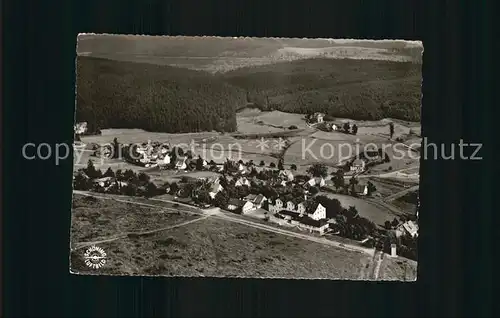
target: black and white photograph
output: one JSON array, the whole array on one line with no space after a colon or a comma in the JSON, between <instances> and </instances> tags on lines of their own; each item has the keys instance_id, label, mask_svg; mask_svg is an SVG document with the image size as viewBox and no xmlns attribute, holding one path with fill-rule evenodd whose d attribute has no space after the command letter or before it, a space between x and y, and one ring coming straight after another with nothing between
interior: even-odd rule
<instances>
[{"instance_id":1,"label":"black and white photograph","mask_svg":"<svg viewBox=\"0 0 500 318\"><path fill-rule=\"evenodd\" d=\"M79 34L76 53L73 191L69 248L70 273L83 275L156 276L397 281L416 282L418 262L420 160L423 155L425 138L421 133L422 75L423 44L419 41L393 40L157 36L97 34Z\"/></svg>"}]
</instances>

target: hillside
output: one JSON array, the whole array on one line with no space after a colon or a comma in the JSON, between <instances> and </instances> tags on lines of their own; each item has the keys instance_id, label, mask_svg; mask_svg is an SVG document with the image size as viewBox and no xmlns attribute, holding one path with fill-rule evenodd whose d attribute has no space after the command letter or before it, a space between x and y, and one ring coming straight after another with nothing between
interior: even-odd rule
<instances>
[{"instance_id":1,"label":"hillside","mask_svg":"<svg viewBox=\"0 0 500 318\"><path fill-rule=\"evenodd\" d=\"M243 68L219 75L231 84L247 91L247 99L264 110L277 110L296 113L323 112L336 117L344 117L361 120L376 120L388 117L412 121L420 121L421 93L421 65L408 62L394 62L370 60L330 59L312 59L289 62L278 63L271 65Z\"/></svg>"},{"instance_id":2,"label":"hillside","mask_svg":"<svg viewBox=\"0 0 500 318\"><path fill-rule=\"evenodd\" d=\"M208 73L166 66L117 61L81 56L77 58L77 94L76 121L87 121L89 130L109 128L139 128L151 131L168 132L223 131L234 131L236 127L235 110L246 102L244 92L221 81Z\"/></svg>"}]
</instances>

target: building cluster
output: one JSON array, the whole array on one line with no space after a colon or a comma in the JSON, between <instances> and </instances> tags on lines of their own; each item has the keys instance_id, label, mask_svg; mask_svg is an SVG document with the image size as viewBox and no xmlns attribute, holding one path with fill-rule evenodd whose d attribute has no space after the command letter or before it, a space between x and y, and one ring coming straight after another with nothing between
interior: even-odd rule
<instances>
[{"instance_id":1,"label":"building cluster","mask_svg":"<svg viewBox=\"0 0 500 318\"><path fill-rule=\"evenodd\" d=\"M284 202L279 198L273 201L268 202L268 211L285 220L289 223L305 229L323 234L329 227L326 216L326 208L319 203L306 197L303 199L297 199Z\"/></svg>"}]
</instances>

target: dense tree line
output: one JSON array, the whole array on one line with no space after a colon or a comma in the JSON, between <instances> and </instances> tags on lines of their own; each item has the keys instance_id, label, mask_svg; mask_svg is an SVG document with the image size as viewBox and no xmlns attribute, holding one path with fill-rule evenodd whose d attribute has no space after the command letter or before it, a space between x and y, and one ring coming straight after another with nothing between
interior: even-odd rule
<instances>
[{"instance_id":1,"label":"dense tree line","mask_svg":"<svg viewBox=\"0 0 500 318\"><path fill-rule=\"evenodd\" d=\"M223 75L228 82L247 91L247 100L262 110L277 110L298 113L322 112L330 116L351 118L362 120L376 120L388 117L413 121L420 121L421 95L421 65L409 62L397 62L366 60L338 59L321 59L320 58L246 68L229 72Z\"/></svg>"},{"instance_id":2,"label":"dense tree line","mask_svg":"<svg viewBox=\"0 0 500 318\"><path fill-rule=\"evenodd\" d=\"M141 128L149 131L170 132L221 131L234 131L236 127L235 109L245 104L245 91L231 86L212 75L202 72L167 66L115 61L89 57L78 57L77 66L77 94L76 121L87 121L89 131L107 128Z\"/></svg>"}]
</instances>

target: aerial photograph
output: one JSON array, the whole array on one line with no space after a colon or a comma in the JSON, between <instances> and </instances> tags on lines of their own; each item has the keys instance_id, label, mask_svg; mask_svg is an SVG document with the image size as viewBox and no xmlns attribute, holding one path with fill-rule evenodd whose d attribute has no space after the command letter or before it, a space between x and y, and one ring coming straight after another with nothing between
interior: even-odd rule
<instances>
[{"instance_id":1,"label":"aerial photograph","mask_svg":"<svg viewBox=\"0 0 500 318\"><path fill-rule=\"evenodd\" d=\"M158 36L95 34L79 34L75 57L75 98L73 191L69 245L70 273L83 275L359 280L416 282L418 263L420 154L421 150L422 59L424 48L419 41L390 40Z\"/></svg>"}]
</instances>

